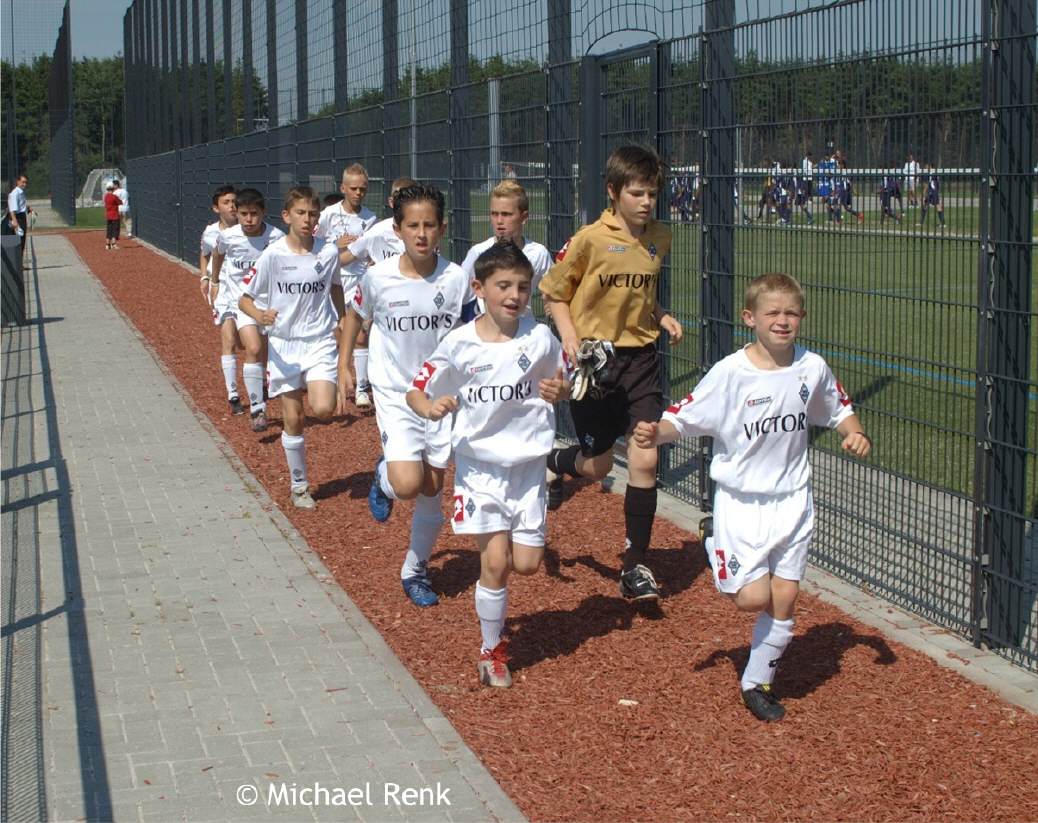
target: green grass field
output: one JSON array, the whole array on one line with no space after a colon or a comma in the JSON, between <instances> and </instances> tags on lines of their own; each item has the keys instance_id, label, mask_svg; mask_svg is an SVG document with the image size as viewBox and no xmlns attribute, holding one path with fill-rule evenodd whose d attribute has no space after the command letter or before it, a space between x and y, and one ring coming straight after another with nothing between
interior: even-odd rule
<instances>
[{"instance_id":1,"label":"green grass field","mask_svg":"<svg viewBox=\"0 0 1038 823\"><path fill-rule=\"evenodd\" d=\"M901 224L880 226L878 211L866 211L864 225L848 219L841 228L827 222L815 211L816 227L809 227L801 214L791 227L756 222L736 228L733 291L738 305L747 279L766 271L787 271L798 277L806 286L808 315L802 329L803 344L824 355L852 397L877 445L872 461L887 470L964 495L972 494L975 450L977 331L977 208L946 208L946 229L940 231L932 209L926 226L915 226L917 209L907 209ZM670 257L670 307L686 328L686 339L674 349L668 363L671 397L683 397L699 379L700 322L699 225L673 223L674 241ZM1028 385L1018 387L1027 394L1027 446L1029 454L1027 500L1038 499L1038 257L1036 251L1031 300ZM472 238L483 238L490 234L489 222L474 217L485 213L485 195L472 197ZM531 219L527 236L543 241L544 220ZM815 442L820 448L839 449L835 433L826 433ZM736 346L749 339L737 315L732 326ZM544 214L535 198L530 212Z\"/></svg>"},{"instance_id":2,"label":"green grass field","mask_svg":"<svg viewBox=\"0 0 1038 823\"><path fill-rule=\"evenodd\" d=\"M76 226L82 228L105 228L106 224L105 211L104 207L76 208Z\"/></svg>"}]
</instances>

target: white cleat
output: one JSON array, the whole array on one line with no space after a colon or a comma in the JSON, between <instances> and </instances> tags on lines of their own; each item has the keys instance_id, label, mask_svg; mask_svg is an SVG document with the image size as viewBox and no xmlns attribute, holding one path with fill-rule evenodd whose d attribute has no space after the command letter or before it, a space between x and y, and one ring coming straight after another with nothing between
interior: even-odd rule
<instances>
[{"instance_id":1,"label":"white cleat","mask_svg":"<svg viewBox=\"0 0 1038 823\"><path fill-rule=\"evenodd\" d=\"M373 406L369 392L364 390L357 390L355 396L355 405L361 409L367 409Z\"/></svg>"}]
</instances>

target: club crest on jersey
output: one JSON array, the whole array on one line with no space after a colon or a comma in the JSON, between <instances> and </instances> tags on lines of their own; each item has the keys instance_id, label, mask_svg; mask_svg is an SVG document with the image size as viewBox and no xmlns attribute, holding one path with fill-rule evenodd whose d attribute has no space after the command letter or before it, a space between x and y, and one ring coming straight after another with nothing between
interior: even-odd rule
<instances>
[{"instance_id":1,"label":"club crest on jersey","mask_svg":"<svg viewBox=\"0 0 1038 823\"><path fill-rule=\"evenodd\" d=\"M809 399L810 393L806 383L802 383L801 387L799 391L799 395L802 400L805 405Z\"/></svg>"},{"instance_id":2,"label":"club crest on jersey","mask_svg":"<svg viewBox=\"0 0 1038 823\"><path fill-rule=\"evenodd\" d=\"M690 393L683 399L677 403L673 404L667 408L667 413L677 414L685 406L693 402L693 395Z\"/></svg>"},{"instance_id":3,"label":"club crest on jersey","mask_svg":"<svg viewBox=\"0 0 1038 823\"><path fill-rule=\"evenodd\" d=\"M729 558L727 566L733 576L738 574L740 567L739 563L735 556Z\"/></svg>"},{"instance_id":4,"label":"club crest on jersey","mask_svg":"<svg viewBox=\"0 0 1038 823\"><path fill-rule=\"evenodd\" d=\"M381 435L381 439L383 446L385 446L388 440L388 435L384 430Z\"/></svg>"},{"instance_id":5,"label":"club crest on jersey","mask_svg":"<svg viewBox=\"0 0 1038 823\"><path fill-rule=\"evenodd\" d=\"M316 273L321 274L324 268L323 264L318 260L314 265L314 269Z\"/></svg>"},{"instance_id":6,"label":"club crest on jersey","mask_svg":"<svg viewBox=\"0 0 1038 823\"><path fill-rule=\"evenodd\" d=\"M475 512L477 507L473 500L470 498L465 506L465 511L471 518Z\"/></svg>"},{"instance_id":7,"label":"club crest on jersey","mask_svg":"<svg viewBox=\"0 0 1038 823\"><path fill-rule=\"evenodd\" d=\"M520 354L517 362L519 366L524 372L530 368L531 362L524 352Z\"/></svg>"},{"instance_id":8,"label":"club crest on jersey","mask_svg":"<svg viewBox=\"0 0 1038 823\"><path fill-rule=\"evenodd\" d=\"M650 243L648 247L648 251L650 255L650 259L654 260L657 254L657 249L654 243Z\"/></svg>"},{"instance_id":9,"label":"club crest on jersey","mask_svg":"<svg viewBox=\"0 0 1038 823\"><path fill-rule=\"evenodd\" d=\"M445 302L445 299L442 293L438 291L433 301L437 309L443 308L442 307Z\"/></svg>"}]
</instances>

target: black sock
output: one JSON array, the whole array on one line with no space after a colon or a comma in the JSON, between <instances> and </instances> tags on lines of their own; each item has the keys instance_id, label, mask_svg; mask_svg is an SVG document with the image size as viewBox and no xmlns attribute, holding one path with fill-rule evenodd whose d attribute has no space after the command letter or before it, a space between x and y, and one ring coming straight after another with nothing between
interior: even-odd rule
<instances>
[{"instance_id":1,"label":"black sock","mask_svg":"<svg viewBox=\"0 0 1038 823\"><path fill-rule=\"evenodd\" d=\"M638 564L643 562L650 542L653 523L657 506L657 490L655 486L651 488L643 488L627 485L624 504L627 545L623 560L623 570L628 571Z\"/></svg>"},{"instance_id":2,"label":"black sock","mask_svg":"<svg viewBox=\"0 0 1038 823\"><path fill-rule=\"evenodd\" d=\"M553 448L549 453L547 457L547 466L552 472L561 477L568 475L575 477L581 477L576 468L576 460L580 450L578 445L562 448Z\"/></svg>"}]
</instances>

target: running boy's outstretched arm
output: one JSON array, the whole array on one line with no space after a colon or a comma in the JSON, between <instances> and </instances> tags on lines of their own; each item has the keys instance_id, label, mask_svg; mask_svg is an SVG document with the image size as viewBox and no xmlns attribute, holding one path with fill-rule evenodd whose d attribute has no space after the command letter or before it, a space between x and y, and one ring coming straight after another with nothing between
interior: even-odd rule
<instances>
[{"instance_id":1,"label":"running boy's outstretched arm","mask_svg":"<svg viewBox=\"0 0 1038 823\"><path fill-rule=\"evenodd\" d=\"M418 415L429 420L438 421L458 409L458 400L455 396L446 395L431 399L418 389L412 388L407 393L405 397L408 406Z\"/></svg>"},{"instance_id":2,"label":"running boy's outstretched arm","mask_svg":"<svg viewBox=\"0 0 1038 823\"><path fill-rule=\"evenodd\" d=\"M251 295L245 294L240 298L238 306L240 310L252 318L258 323L263 326L270 326L275 322L278 312L273 309L259 309L256 305Z\"/></svg>"},{"instance_id":3,"label":"running boy's outstretched arm","mask_svg":"<svg viewBox=\"0 0 1038 823\"><path fill-rule=\"evenodd\" d=\"M865 432L856 414L852 414L841 422L836 428L838 433L843 437L841 447L855 457L864 458L871 452L872 441Z\"/></svg>"}]
</instances>

